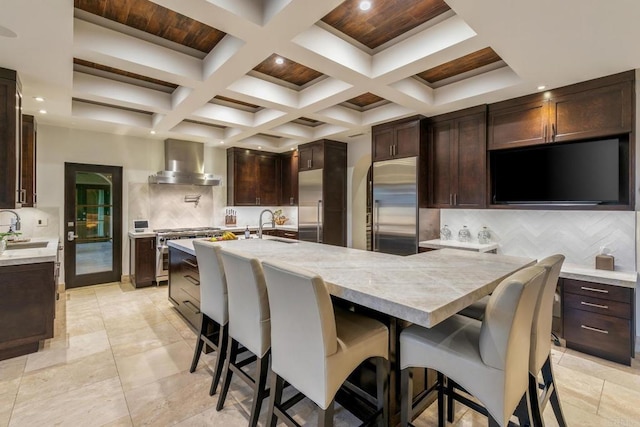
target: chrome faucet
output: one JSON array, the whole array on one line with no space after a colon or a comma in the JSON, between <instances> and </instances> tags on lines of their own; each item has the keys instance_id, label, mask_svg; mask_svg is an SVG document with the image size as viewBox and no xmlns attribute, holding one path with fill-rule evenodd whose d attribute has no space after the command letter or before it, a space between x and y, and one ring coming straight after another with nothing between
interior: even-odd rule
<instances>
[{"instance_id":1,"label":"chrome faucet","mask_svg":"<svg viewBox=\"0 0 640 427\"><path fill-rule=\"evenodd\" d=\"M10 225L9 226L9 233L13 233L20 230L21 228L21 221L20 217L15 211L7 209L2 209L4 210L0 210L0 213L5 212L12 213L16 218L15 222L12 221Z\"/></svg>"},{"instance_id":2,"label":"chrome faucet","mask_svg":"<svg viewBox=\"0 0 640 427\"><path fill-rule=\"evenodd\" d=\"M263 225L267 223L262 223L262 218L264 213L266 212L270 213L272 218L271 221L271 225L274 229L275 227L275 219L274 214L271 210L267 209L265 209L260 213L259 220L258 238L262 239L263 229Z\"/></svg>"}]
</instances>

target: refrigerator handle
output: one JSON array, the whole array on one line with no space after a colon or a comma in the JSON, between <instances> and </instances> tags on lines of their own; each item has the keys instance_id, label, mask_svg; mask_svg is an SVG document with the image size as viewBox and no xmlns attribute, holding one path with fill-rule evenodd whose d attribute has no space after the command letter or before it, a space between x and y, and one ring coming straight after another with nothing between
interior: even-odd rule
<instances>
[{"instance_id":1,"label":"refrigerator handle","mask_svg":"<svg viewBox=\"0 0 640 427\"><path fill-rule=\"evenodd\" d=\"M322 225L322 218L321 214L322 200L318 200L317 205L317 243L322 243L321 231Z\"/></svg>"},{"instance_id":2,"label":"refrigerator handle","mask_svg":"<svg viewBox=\"0 0 640 427\"><path fill-rule=\"evenodd\" d=\"M377 250L378 252L377 243L377 233L379 230L379 200L374 200L373 218L372 231L372 251L376 252Z\"/></svg>"}]
</instances>

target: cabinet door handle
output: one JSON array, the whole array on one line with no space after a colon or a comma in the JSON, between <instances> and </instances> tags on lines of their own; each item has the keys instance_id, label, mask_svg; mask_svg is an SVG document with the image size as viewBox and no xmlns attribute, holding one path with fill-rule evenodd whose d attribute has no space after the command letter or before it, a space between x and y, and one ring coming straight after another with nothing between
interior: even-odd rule
<instances>
[{"instance_id":1,"label":"cabinet door handle","mask_svg":"<svg viewBox=\"0 0 640 427\"><path fill-rule=\"evenodd\" d=\"M609 333L609 331L584 325L581 325L581 328L591 331L600 333L607 334Z\"/></svg>"},{"instance_id":2,"label":"cabinet door handle","mask_svg":"<svg viewBox=\"0 0 640 427\"><path fill-rule=\"evenodd\" d=\"M548 127L546 123L544 126L543 142L547 142L547 127Z\"/></svg>"},{"instance_id":3,"label":"cabinet door handle","mask_svg":"<svg viewBox=\"0 0 640 427\"><path fill-rule=\"evenodd\" d=\"M188 300L184 301L183 300L183 304L196 314L200 314L200 311L198 307L190 301Z\"/></svg>"},{"instance_id":4,"label":"cabinet door handle","mask_svg":"<svg viewBox=\"0 0 640 427\"><path fill-rule=\"evenodd\" d=\"M451 192L450 194L449 201L449 205L451 205L452 207L453 203L453 196Z\"/></svg>"},{"instance_id":5,"label":"cabinet door handle","mask_svg":"<svg viewBox=\"0 0 640 427\"><path fill-rule=\"evenodd\" d=\"M392 157L393 155L393 147L391 144L389 147L389 156Z\"/></svg>"},{"instance_id":6,"label":"cabinet door handle","mask_svg":"<svg viewBox=\"0 0 640 427\"><path fill-rule=\"evenodd\" d=\"M294 205L294 197L290 197L290 205Z\"/></svg>"},{"instance_id":7,"label":"cabinet door handle","mask_svg":"<svg viewBox=\"0 0 640 427\"><path fill-rule=\"evenodd\" d=\"M311 169L312 165L311 163L311 159L308 159L307 164L308 169Z\"/></svg>"},{"instance_id":8,"label":"cabinet door handle","mask_svg":"<svg viewBox=\"0 0 640 427\"><path fill-rule=\"evenodd\" d=\"M22 203L26 203L26 189L21 189L20 191L19 202Z\"/></svg>"},{"instance_id":9,"label":"cabinet door handle","mask_svg":"<svg viewBox=\"0 0 640 427\"><path fill-rule=\"evenodd\" d=\"M261 199L259 196L257 199L257 204L260 205L261 203Z\"/></svg>"},{"instance_id":10,"label":"cabinet door handle","mask_svg":"<svg viewBox=\"0 0 640 427\"><path fill-rule=\"evenodd\" d=\"M200 286L200 282L197 279L190 275L184 275L183 277L188 281L196 286Z\"/></svg>"},{"instance_id":11,"label":"cabinet door handle","mask_svg":"<svg viewBox=\"0 0 640 427\"><path fill-rule=\"evenodd\" d=\"M598 308L604 309L608 309L608 307L607 305L603 305L591 303L583 301L581 301L581 305Z\"/></svg>"},{"instance_id":12,"label":"cabinet door handle","mask_svg":"<svg viewBox=\"0 0 640 427\"><path fill-rule=\"evenodd\" d=\"M453 201L454 201L453 205L456 206L457 206L457 193L454 193L453 196Z\"/></svg>"},{"instance_id":13,"label":"cabinet door handle","mask_svg":"<svg viewBox=\"0 0 640 427\"><path fill-rule=\"evenodd\" d=\"M555 142L556 132L556 128L555 124L552 124L552 141Z\"/></svg>"},{"instance_id":14,"label":"cabinet door handle","mask_svg":"<svg viewBox=\"0 0 640 427\"><path fill-rule=\"evenodd\" d=\"M582 290L590 291L595 292L607 294L610 292L607 290L600 289L588 287L582 286L581 289Z\"/></svg>"},{"instance_id":15,"label":"cabinet door handle","mask_svg":"<svg viewBox=\"0 0 640 427\"><path fill-rule=\"evenodd\" d=\"M182 261L183 263L188 265L189 266L193 268L198 268L198 267L197 263L195 263L187 259L186 259Z\"/></svg>"}]
</instances>

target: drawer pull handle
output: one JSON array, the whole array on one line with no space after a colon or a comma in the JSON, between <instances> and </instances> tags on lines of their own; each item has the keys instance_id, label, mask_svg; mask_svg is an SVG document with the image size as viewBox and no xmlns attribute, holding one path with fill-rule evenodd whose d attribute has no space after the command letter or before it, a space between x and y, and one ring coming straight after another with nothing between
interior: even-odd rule
<instances>
[{"instance_id":1,"label":"drawer pull handle","mask_svg":"<svg viewBox=\"0 0 640 427\"><path fill-rule=\"evenodd\" d=\"M597 304L581 301L581 305L583 305L591 307L599 308L604 309L608 309L608 307L607 305L603 305Z\"/></svg>"},{"instance_id":2,"label":"drawer pull handle","mask_svg":"<svg viewBox=\"0 0 640 427\"><path fill-rule=\"evenodd\" d=\"M199 314L201 313L198 307L190 301L189 300L185 300L184 302L183 300L183 304L192 311L195 313L193 314Z\"/></svg>"},{"instance_id":3,"label":"drawer pull handle","mask_svg":"<svg viewBox=\"0 0 640 427\"><path fill-rule=\"evenodd\" d=\"M582 286L581 289L583 290L596 292L608 294L609 292L610 291L606 290L594 288Z\"/></svg>"},{"instance_id":4,"label":"drawer pull handle","mask_svg":"<svg viewBox=\"0 0 640 427\"><path fill-rule=\"evenodd\" d=\"M603 330L598 328L590 327L585 325L581 325L581 328L592 331L600 333L606 334L610 333L606 330Z\"/></svg>"},{"instance_id":5,"label":"drawer pull handle","mask_svg":"<svg viewBox=\"0 0 640 427\"><path fill-rule=\"evenodd\" d=\"M186 259L182 261L182 262L193 268L198 268L198 267L197 263L192 262L189 260Z\"/></svg>"},{"instance_id":6,"label":"drawer pull handle","mask_svg":"<svg viewBox=\"0 0 640 427\"><path fill-rule=\"evenodd\" d=\"M196 279L193 277L189 275L184 275L183 277L188 281L196 286L199 286L200 284L200 282Z\"/></svg>"}]
</instances>

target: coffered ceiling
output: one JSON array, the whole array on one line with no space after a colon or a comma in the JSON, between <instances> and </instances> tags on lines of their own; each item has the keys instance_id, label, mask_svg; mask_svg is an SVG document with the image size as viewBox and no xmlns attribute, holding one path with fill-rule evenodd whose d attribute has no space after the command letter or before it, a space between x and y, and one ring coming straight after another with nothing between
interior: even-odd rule
<instances>
[{"instance_id":1,"label":"coffered ceiling","mask_svg":"<svg viewBox=\"0 0 640 427\"><path fill-rule=\"evenodd\" d=\"M46 109L38 122L164 139L170 137L204 142L211 145L258 147L271 151L284 151L303 142L326 138L350 142L353 136L368 132L373 125L416 114L432 115L531 93L541 84L550 88L640 67L640 51L628 49L639 36L640 3L629 0L607 2L578 0L526 2L499 0L371 0L371 9L361 11L360 0L38 0L18 1L1 0L0 26L16 32L17 38L0 37L0 67L16 69L23 80L24 112L34 114ZM35 102L35 96L45 96L45 102Z\"/></svg>"}]
</instances>

